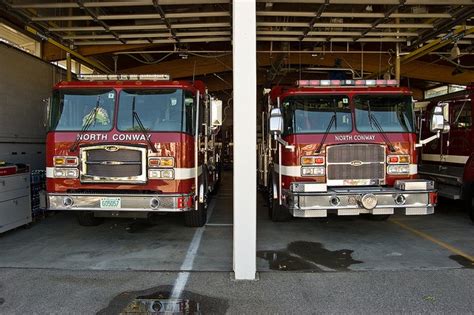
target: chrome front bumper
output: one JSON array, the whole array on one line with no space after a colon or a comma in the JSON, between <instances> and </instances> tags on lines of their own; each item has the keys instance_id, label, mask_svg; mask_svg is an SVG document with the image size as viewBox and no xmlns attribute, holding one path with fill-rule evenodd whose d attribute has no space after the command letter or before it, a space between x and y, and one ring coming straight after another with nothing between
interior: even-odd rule
<instances>
[{"instance_id":1,"label":"chrome front bumper","mask_svg":"<svg viewBox=\"0 0 474 315\"><path fill-rule=\"evenodd\" d=\"M298 187L299 191L289 190L283 191L283 195L282 202L295 217L326 217L328 213L334 213L338 215L357 215L361 214L386 215L394 214L395 210L400 211L406 215L424 215L433 214L436 200L436 192L431 181L418 180L414 181L400 181L393 187L336 187L328 188L312 184L308 190L304 188L305 183L298 183L292 187ZM377 201L376 206L372 208L366 208L361 200L365 195L374 195Z\"/></svg>"},{"instance_id":2,"label":"chrome front bumper","mask_svg":"<svg viewBox=\"0 0 474 315\"><path fill-rule=\"evenodd\" d=\"M192 204L188 203L190 198L194 199L194 196L189 194L157 195L139 194L135 195L129 194L65 194L47 193L47 206L48 210L60 210L83 211L112 211L110 212L125 211L152 212L180 212L194 210L194 201ZM101 207L101 200L105 198L120 198L120 207L106 208L108 207ZM66 203L66 198L72 199L72 204ZM179 203L179 198L183 198L184 202Z\"/></svg>"}]
</instances>

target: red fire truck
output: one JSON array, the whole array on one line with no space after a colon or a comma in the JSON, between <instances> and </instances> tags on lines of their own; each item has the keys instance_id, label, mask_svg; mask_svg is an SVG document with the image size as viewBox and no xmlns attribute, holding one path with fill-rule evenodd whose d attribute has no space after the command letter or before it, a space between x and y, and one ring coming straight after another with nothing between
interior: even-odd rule
<instances>
[{"instance_id":1,"label":"red fire truck","mask_svg":"<svg viewBox=\"0 0 474 315\"><path fill-rule=\"evenodd\" d=\"M54 87L52 99L48 107L47 160L47 206L49 210L77 211L78 220L81 225L98 225L103 217L123 217L142 218L158 212L183 212L186 226L203 226L206 221L206 201L219 179L218 154L215 149L214 140L222 120L221 115L222 102L211 98L202 82L171 81L168 75L84 75L74 82L61 82Z\"/></svg>"},{"instance_id":2,"label":"red fire truck","mask_svg":"<svg viewBox=\"0 0 474 315\"><path fill-rule=\"evenodd\" d=\"M397 209L408 215L424 215L433 213L437 198L433 181L417 179L417 157L412 98L409 89L397 87L398 82L394 80L300 80L295 87L274 87L268 94L268 106L262 119L262 137L259 142L260 183L268 192L269 214L272 220L279 221L287 219L292 215L296 217L325 217L330 212L340 215L372 214L374 219L386 219ZM438 133L430 139L425 139L424 143L437 137L443 126L442 116L437 112L433 121L433 130Z\"/></svg>"},{"instance_id":3,"label":"red fire truck","mask_svg":"<svg viewBox=\"0 0 474 315\"><path fill-rule=\"evenodd\" d=\"M449 94L432 99L421 116L422 122L421 135L429 134L429 116L436 107L442 106L449 126L445 131L440 138L423 148L421 156L420 171L420 175L426 178L436 180L437 184L437 189L440 196L455 200L461 200L465 201L468 207L471 220L474 220L474 132L473 127L474 89L474 83L465 90Z\"/></svg>"}]
</instances>

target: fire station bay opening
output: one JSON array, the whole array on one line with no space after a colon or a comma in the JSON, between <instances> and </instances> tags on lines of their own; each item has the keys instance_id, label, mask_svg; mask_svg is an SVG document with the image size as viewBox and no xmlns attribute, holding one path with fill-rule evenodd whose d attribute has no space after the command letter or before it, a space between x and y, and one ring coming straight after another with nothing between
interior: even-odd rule
<instances>
[{"instance_id":1,"label":"fire station bay opening","mask_svg":"<svg viewBox=\"0 0 474 315\"><path fill-rule=\"evenodd\" d=\"M337 271L353 277L382 271L390 277L421 277L414 291L421 294L421 285L434 286L429 280L474 264L471 140L474 70L474 2L470 0L314 0L263 0L55 1L9 0L0 2L0 93L4 96L0 108L0 202L0 274L29 268L63 272L61 285L69 285L67 274L80 271L104 271L169 273L152 284L136 279L119 291L102 288L110 298L78 309L96 313L108 304L118 308L114 295L133 291L134 302L145 307L147 296L169 310L182 310L179 301L187 301L189 309L210 312L247 312L235 300L229 280L285 281L281 298L271 301L274 312L288 311L292 284ZM467 295L454 295L442 286L436 294L450 296L455 303L442 299L435 312L450 307L459 312L473 311ZM377 310L373 304L362 305L349 301L325 307L335 312ZM0 313L30 312L32 307L3 304L0 289ZM268 312L268 303L251 303L248 312ZM316 290L313 284L293 289L303 294ZM203 279L223 283L221 287L203 287ZM267 300L267 289L262 287L255 300ZM15 285L0 280L0 287L15 292ZM306 300L300 302L304 310L320 302ZM299 271L310 278L291 277L289 271ZM361 282L358 292L373 297ZM419 305L414 301L404 309L416 311ZM418 275L418 270L431 270L433 274ZM399 312L398 303L385 309ZM374 284L385 293L386 284ZM401 293L400 300L409 299L408 293ZM127 303L117 312L128 312ZM456 277L470 280L465 273ZM37 298L35 289L28 297Z\"/></svg>"}]
</instances>

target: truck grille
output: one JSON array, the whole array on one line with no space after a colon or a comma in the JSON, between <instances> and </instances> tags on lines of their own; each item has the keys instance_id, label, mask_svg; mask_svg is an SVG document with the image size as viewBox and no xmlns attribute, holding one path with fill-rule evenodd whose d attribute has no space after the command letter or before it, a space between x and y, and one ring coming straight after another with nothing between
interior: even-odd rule
<instances>
[{"instance_id":1,"label":"truck grille","mask_svg":"<svg viewBox=\"0 0 474 315\"><path fill-rule=\"evenodd\" d=\"M129 182L134 183L146 181L145 165L146 157L146 149L139 147L134 147L110 145L104 145L100 146L86 147L81 149L81 161L82 165L81 180L84 182Z\"/></svg>"},{"instance_id":2,"label":"truck grille","mask_svg":"<svg viewBox=\"0 0 474 315\"><path fill-rule=\"evenodd\" d=\"M327 173L328 185L342 186L349 185L378 185L385 184L385 148L383 145L371 144L349 144L345 145L336 145L327 147L327 162L328 168Z\"/></svg>"}]
</instances>

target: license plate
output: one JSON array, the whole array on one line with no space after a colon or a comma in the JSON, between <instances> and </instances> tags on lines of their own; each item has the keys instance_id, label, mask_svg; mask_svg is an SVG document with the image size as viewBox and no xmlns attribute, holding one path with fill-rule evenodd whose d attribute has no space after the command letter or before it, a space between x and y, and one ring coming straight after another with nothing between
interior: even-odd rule
<instances>
[{"instance_id":1,"label":"license plate","mask_svg":"<svg viewBox=\"0 0 474 315\"><path fill-rule=\"evenodd\" d=\"M101 198L100 201L100 208L113 208L113 209L117 208L121 208L121 198L117 197L115 198Z\"/></svg>"}]
</instances>

